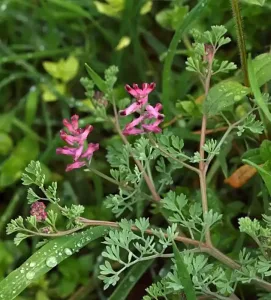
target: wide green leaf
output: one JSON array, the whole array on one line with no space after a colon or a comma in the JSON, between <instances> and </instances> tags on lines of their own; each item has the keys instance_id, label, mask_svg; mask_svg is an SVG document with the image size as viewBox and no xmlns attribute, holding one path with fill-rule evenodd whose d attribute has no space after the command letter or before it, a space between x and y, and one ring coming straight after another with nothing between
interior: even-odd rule
<instances>
[{"instance_id":1,"label":"wide green leaf","mask_svg":"<svg viewBox=\"0 0 271 300\"><path fill-rule=\"evenodd\" d=\"M180 280L183 286L186 297L187 300L197 300L196 295L194 287L189 273L181 255L177 247L175 242L173 240L173 246L174 256L176 261L177 273Z\"/></svg>"},{"instance_id":2,"label":"wide green leaf","mask_svg":"<svg viewBox=\"0 0 271 300\"><path fill-rule=\"evenodd\" d=\"M0 300L13 300L28 286L61 262L92 241L101 237L107 233L107 228L100 225L99 227L91 228L82 232L57 238L49 242L31 256L25 263L8 275L5 279L0 282Z\"/></svg>"},{"instance_id":3,"label":"wide green leaf","mask_svg":"<svg viewBox=\"0 0 271 300\"><path fill-rule=\"evenodd\" d=\"M252 62L251 57L249 57L248 62L248 72L251 89L254 95L255 99L256 102L265 115L269 122L271 122L271 114L269 110L268 106L264 98L263 97L258 84L256 76L254 67Z\"/></svg>"},{"instance_id":4,"label":"wide green leaf","mask_svg":"<svg viewBox=\"0 0 271 300\"><path fill-rule=\"evenodd\" d=\"M239 101L247 95L250 91L250 89L246 87L235 81L229 81L223 82L223 81L211 88L205 101L203 107L205 113L209 116L215 115L219 113L235 103Z\"/></svg>"},{"instance_id":5,"label":"wide green leaf","mask_svg":"<svg viewBox=\"0 0 271 300\"><path fill-rule=\"evenodd\" d=\"M138 263L132 267L126 275L118 285L117 287L109 299L110 300L124 300L128 298L129 293L136 284L142 275L143 275L153 262L153 260L150 260Z\"/></svg>"},{"instance_id":6,"label":"wide green leaf","mask_svg":"<svg viewBox=\"0 0 271 300\"><path fill-rule=\"evenodd\" d=\"M271 80L271 53L264 53L254 58L252 62L254 69L256 78L259 86L261 86L265 84L267 82Z\"/></svg>"}]
</instances>

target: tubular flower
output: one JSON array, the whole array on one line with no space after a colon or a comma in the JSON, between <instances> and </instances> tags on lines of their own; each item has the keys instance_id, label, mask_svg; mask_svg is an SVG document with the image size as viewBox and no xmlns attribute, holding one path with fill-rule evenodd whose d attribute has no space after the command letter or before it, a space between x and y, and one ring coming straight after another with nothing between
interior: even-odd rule
<instances>
[{"instance_id":1,"label":"tubular flower","mask_svg":"<svg viewBox=\"0 0 271 300\"><path fill-rule=\"evenodd\" d=\"M143 83L140 89L137 84L133 84L133 87L126 85L125 88L127 91L129 93L137 100L125 109L120 111L120 116L126 116L136 112L141 115L133 120L133 121L126 125L123 131L123 135L136 135L141 134L147 132L152 132L157 133L162 132L158 125L164 120L164 115L159 112L162 108L162 103L157 103L154 107L148 103L148 95L153 91L155 87L155 83L147 84L149 83Z\"/></svg>"},{"instance_id":2,"label":"tubular flower","mask_svg":"<svg viewBox=\"0 0 271 300\"><path fill-rule=\"evenodd\" d=\"M31 205L30 215L35 216L37 221L39 222L43 221L47 218L47 214L45 210L46 207L44 203L39 201L36 202Z\"/></svg>"},{"instance_id":3,"label":"tubular flower","mask_svg":"<svg viewBox=\"0 0 271 300\"><path fill-rule=\"evenodd\" d=\"M63 125L67 128L68 133L63 130L60 131L60 138L72 147L65 146L61 148L57 148L56 151L57 154L72 156L73 160L72 164L67 165L66 172L83 167L88 164L87 163L92 157L94 152L100 148L98 143L89 143L87 149L84 150L84 144L89 134L93 130L93 126L89 125L84 128L85 129L80 128L78 123L79 119L78 115L73 115L70 121L66 119L63 120Z\"/></svg>"}]
</instances>

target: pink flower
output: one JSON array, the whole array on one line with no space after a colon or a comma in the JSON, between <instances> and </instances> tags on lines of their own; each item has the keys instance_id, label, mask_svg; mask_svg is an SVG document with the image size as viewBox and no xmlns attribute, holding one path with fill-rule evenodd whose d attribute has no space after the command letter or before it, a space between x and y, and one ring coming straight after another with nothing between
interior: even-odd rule
<instances>
[{"instance_id":1,"label":"pink flower","mask_svg":"<svg viewBox=\"0 0 271 300\"><path fill-rule=\"evenodd\" d=\"M151 84L145 83L142 84L142 89L139 88L137 84L133 84L133 87L129 86L131 85L126 85L125 88L127 91L129 93L135 98L138 100L142 99L143 98L145 99L148 95L150 93L155 89L155 83L149 83Z\"/></svg>"},{"instance_id":2,"label":"pink flower","mask_svg":"<svg viewBox=\"0 0 271 300\"><path fill-rule=\"evenodd\" d=\"M148 84L144 83L141 90L137 84L133 84L133 88L128 85L125 86L126 90L133 96L136 98L136 102L133 103L124 110L120 111L120 115L125 116L129 115L135 112L139 112L140 116L136 118L131 122L126 125L123 131L123 135L136 135L141 134L145 132L152 132L156 133L161 132L159 125L164 119L164 115L159 112L162 110L162 103L157 103L154 107L148 104L148 95L155 87L155 83ZM149 123L151 119L155 119L153 123ZM149 121L146 123L147 119Z\"/></svg>"},{"instance_id":3,"label":"pink flower","mask_svg":"<svg viewBox=\"0 0 271 300\"><path fill-rule=\"evenodd\" d=\"M141 107L143 105L136 103L138 102L135 102L133 103L128 107L124 110L121 110L120 113L121 116L126 116L138 111Z\"/></svg>"},{"instance_id":4,"label":"pink flower","mask_svg":"<svg viewBox=\"0 0 271 300\"><path fill-rule=\"evenodd\" d=\"M71 170L80 168L86 165L86 161L77 161L73 163L68 165L67 166L65 170L67 172L71 171Z\"/></svg>"},{"instance_id":5,"label":"pink flower","mask_svg":"<svg viewBox=\"0 0 271 300\"><path fill-rule=\"evenodd\" d=\"M38 223L39 222L43 221L47 218L47 214L45 210L46 207L44 203L39 201L36 202L31 205L30 215L35 216Z\"/></svg>"},{"instance_id":6,"label":"pink flower","mask_svg":"<svg viewBox=\"0 0 271 300\"><path fill-rule=\"evenodd\" d=\"M63 120L63 124L68 130L71 134L77 134L78 132L78 124L79 116L77 115L73 115L71 118L71 122L70 122L66 119Z\"/></svg>"},{"instance_id":7,"label":"pink flower","mask_svg":"<svg viewBox=\"0 0 271 300\"><path fill-rule=\"evenodd\" d=\"M146 110L148 113L148 118L153 118L157 119L162 120L164 119L164 115L158 112L162 109L162 104L160 103L158 103L154 106L156 107L150 106L152 105L148 105L146 106Z\"/></svg>"},{"instance_id":8,"label":"pink flower","mask_svg":"<svg viewBox=\"0 0 271 300\"><path fill-rule=\"evenodd\" d=\"M68 155L73 156L73 159L76 161L81 155L83 151L83 145L76 148L72 148L65 146L62 148L57 148L56 151L57 154Z\"/></svg>"},{"instance_id":9,"label":"pink flower","mask_svg":"<svg viewBox=\"0 0 271 300\"><path fill-rule=\"evenodd\" d=\"M95 151L99 149L99 145L98 143L92 144L94 143L90 143L89 145L88 143L88 147L87 150L80 156L83 158L87 158L89 161Z\"/></svg>"},{"instance_id":10,"label":"pink flower","mask_svg":"<svg viewBox=\"0 0 271 300\"><path fill-rule=\"evenodd\" d=\"M93 131L93 126L89 125L84 128L79 128L78 122L80 118L76 115L71 117L71 122L64 118L63 123L67 129L68 133L63 130L60 131L60 136L62 140L63 140L72 147L65 146L62 148L57 148L56 151L57 154L72 156L74 162L66 167L66 171L70 171L74 169L80 168L86 165L91 158L94 152L99 149L99 144L90 143L84 152L84 144L87 140L88 134Z\"/></svg>"},{"instance_id":11,"label":"pink flower","mask_svg":"<svg viewBox=\"0 0 271 300\"><path fill-rule=\"evenodd\" d=\"M156 133L160 133L162 131L160 127L159 129L159 124L164 120L156 120L154 123L150 124L142 124L142 126L146 131Z\"/></svg>"}]
</instances>

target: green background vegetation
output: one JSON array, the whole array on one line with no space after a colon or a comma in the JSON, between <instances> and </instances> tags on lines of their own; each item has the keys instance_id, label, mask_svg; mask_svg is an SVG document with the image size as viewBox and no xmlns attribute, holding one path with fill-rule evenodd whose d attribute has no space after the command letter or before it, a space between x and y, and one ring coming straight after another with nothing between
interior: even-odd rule
<instances>
[{"instance_id":1,"label":"green background vegetation","mask_svg":"<svg viewBox=\"0 0 271 300\"><path fill-rule=\"evenodd\" d=\"M192 39L187 31L182 34L176 50L173 54L169 48L174 32L181 24L187 12L196 5L197 1L177 1L110 0L106 2L87 0L0 0L0 7L0 238L0 280L21 264L35 251L36 239L24 241L16 248L11 238L5 235L5 227L12 217L29 215L29 206L26 202L26 189L20 184L21 173L31 160L40 160L49 181L58 181L60 196L67 205L80 204L86 206L86 217L94 219L114 220L110 211L104 208L103 201L105 196L116 191L116 187L92 174L77 171L69 173L64 172L68 160L55 154L55 148L63 144L59 138L59 131L62 127L62 120L76 113L80 115L81 125L94 124L95 128L91 142L100 142L101 150L95 155L94 166L108 174L108 165L105 158L105 148L115 142L116 133L92 116L94 99L87 99L79 78L87 76L85 62L102 75L105 69L113 64L119 67L119 74L116 92L120 97L125 97L124 84L156 81L157 87L150 99L163 101L167 122L183 113L183 107L176 105L178 100L196 99L203 94L196 77L185 70L185 61L191 50ZM241 164L240 155L249 148L258 147L260 143L258 139L238 140L226 147L216 162L211 174L208 178L211 206L223 212L228 224L221 237L218 227L216 235L222 249L226 251L242 249L245 237L237 241L237 217L248 215L258 217L268 209L267 192L258 174L241 189L236 190L226 185L223 180ZM51 299L107 299L110 291L103 292L101 283L97 278L98 267L97 260L103 249L99 241L94 241L77 254L69 258L29 287L18 299L46 300ZM187 24L187 29L193 27L203 31L209 29L211 25L225 25L232 42L220 51L221 58L240 64L234 23L229 0L208 0L202 10ZM263 6L250 4L257 1L242 1L242 12L247 50L253 56L270 51L271 5L268 0ZM194 152L199 139L192 131L199 129L199 121L185 117L173 123L174 134L184 137L186 146ZM191 194L197 185L194 178L182 170L175 176L173 185ZM144 293L144 289L152 283L152 275L156 273L155 264L130 293L129 299L139 299ZM174 58L169 79L165 64L172 53ZM141 270L139 265L137 273L140 279ZM269 92L270 86L265 85L265 91ZM227 164L224 158L229 153ZM262 190L263 197L257 197ZM216 123L211 121L209 127Z\"/></svg>"}]
</instances>

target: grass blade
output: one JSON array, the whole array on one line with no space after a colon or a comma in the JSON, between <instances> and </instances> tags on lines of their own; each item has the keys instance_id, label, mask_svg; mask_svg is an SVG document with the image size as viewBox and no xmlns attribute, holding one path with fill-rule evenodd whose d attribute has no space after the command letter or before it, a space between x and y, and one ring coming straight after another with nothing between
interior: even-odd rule
<instances>
[{"instance_id":1,"label":"grass blade","mask_svg":"<svg viewBox=\"0 0 271 300\"><path fill-rule=\"evenodd\" d=\"M8 275L5 279L0 282L0 298L4 300L13 300L29 285L57 265L62 261L92 241L103 236L103 235L107 233L107 229L102 226L94 227L82 232L67 236L57 238L49 242L31 256L25 263Z\"/></svg>"},{"instance_id":2,"label":"grass blade","mask_svg":"<svg viewBox=\"0 0 271 300\"><path fill-rule=\"evenodd\" d=\"M179 251L174 241L173 243L173 248L174 256L176 261L177 271L179 278L184 288L184 290L186 297L187 300L197 300L196 295L192 281L190 277L190 275L187 270L187 268Z\"/></svg>"},{"instance_id":3,"label":"grass blade","mask_svg":"<svg viewBox=\"0 0 271 300\"><path fill-rule=\"evenodd\" d=\"M265 184L267 189L268 189L269 194L271 195L271 179L270 164L268 160L265 164L264 164L260 166L249 160L245 159L241 160L245 163L246 163L255 168L261 176Z\"/></svg>"},{"instance_id":4,"label":"grass blade","mask_svg":"<svg viewBox=\"0 0 271 300\"><path fill-rule=\"evenodd\" d=\"M202 13L207 6L207 4L212 0L201 0L189 13L184 20L180 20L174 35L169 46L168 52L165 61L163 71L162 94L162 100L164 112L168 119L172 113L171 105L169 101L170 99L170 93L172 89L171 74L171 69L173 62L174 57L180 40L182 36L189 28L194 20L199 19Z\"/></svg>"},{"instance_id":5,"label":"grass blade","mask_svg":"<svg viewBox=\"0 0 271 300\"><path fill-rule=\"evenodd\" d=\"M146 271L150 266L152 264L153 260L149 260L137 264L133 266L122 280L109 299L110 300L124 300L128 298L129 293L135 285L140 278Z\"/></svg>"},{"instance_id":6,"label":"grass blade","mask_svg":"<svg viewBox=\"0 0 271 300\"><path fill-rule=\"evenodd\" d=\"M260 90L256 77L251 57L249 57L248 62L248 72L251 89L253 94L254 94L255 100L256 102L267 118L270 123L271 121L271 114L268 108L267 104L264 99Z\"/></svg>"},{"instance_id":7,"label":"grass blade","mask_svg":"<svg viewBox=\"0 0 271 300\"><path fill-rule=\"evenodd\" d=\"M85 64L87 72L92 79L93 81L97 86L103 93L106 93L106 85L104 81L88 64Z\"/></svg>"}]
</instances>

